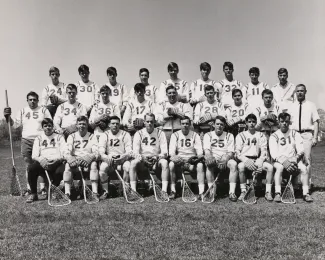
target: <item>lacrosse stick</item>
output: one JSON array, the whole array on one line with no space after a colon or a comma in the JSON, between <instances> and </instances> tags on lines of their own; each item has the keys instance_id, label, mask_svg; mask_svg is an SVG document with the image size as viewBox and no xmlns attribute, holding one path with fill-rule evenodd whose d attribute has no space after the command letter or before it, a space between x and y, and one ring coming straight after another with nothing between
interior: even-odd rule
<instances>
[{"instance_id":1,"label":"lacrosse stick","mask_svg":"<svg viewBox=\"0 0 325 260\"><path fill-rule=\"evenodd\" d=\"M10 195L13 196L23 196L22 191L18 174L16 169L14 155L13 145L11 127L11 119L9 116L8 120L9 134L11 151L12 163L12 171L10 175ZM5 90L6 102L6 106L9 107L8 99L7 90Z\"/></svg>"},{"instance_id":2,"label":"lacrosse stick","mask_svg":"<svg viewBox=\"0 0 325 260\"><path fill-rule=\"evenodd\" d=\"M296 202L294 192L293 186L291 181L292 177L292 175L291 174L288 182L285 188L285 189L282 194L281 201L286 204L295 204Z\"/></svg>"},{"instance_id":3,"label":"lacrosse stick","mask_svg":"<svg viewBox=\"0 0 325 260\"><path fill-rule=\"evenodd\" d=\"M246 204L255 204L257 202L255 194L255 189L254 187L256 174L257 173L253 172L253 178L252 182L249 187L243 199L243 202Z\"/></svg>"},{"instance_id":4,"label":"lacrosse stick","mask_svg":"<svg viewBox=\"0 0 325 260\"><path fill-rule=\"evenodd\" d=\"M190 188L186 180L184 173L183 166L182 169L183 184L182 195L182 199L184 202L189 203L196 202L197 200L197 198Z\"/></svg>"},{"instance_id":5,"label":"lacrosse stick","mask_svg":"<svg viewBox=\"0 0 325 260\"><path fill-rule=\"evenodd\" d=\"M142 203L144 200L142 196L137 192L133 190L129 184L125 182L117 170L116 168L115 171L118 177L122 183L123 187L123 193L125 198L127 202L133 204L138 203Z\"/></svg>"},{"instance_id":6,"label":"lacrosse stick","mask_svg":"<svg viewBox=\"0 0 325 260\"><path fill-rule=\"evenodd\" d=\"M81 167L78 167L82 178L83 185L83 189L84 199L87 204L95 204L99 202L99 199L92 191L87 185L83 175L83 171Z\"/></svg>"},{"instance_id":7,"label":"lacrosse stick","mask_svg":"<svg viewBox=\"0 0 325 260\"><path fill-rule=\"evenodd\" d=\"M159 185L158 184L158 179L151 166L151 169L149 169L149 173L152 181L153 183L154 192L155 198L157 202L167 202L169 201L169 197L167 193L168 192L163 192Z\"/></svg>"},{"instance_id":8,"label":"lacrosse stick","mask_svg":"<svg viewBox=\"0 0 325 260\"><path fill-rule=\"evenodd\" d=\"M53 185L50 179L48 172L45 170L46 175L48 180L49 185L48 194L48 205L51 206L63 206L68 205L72 202L71 201L68 196L61 191L60 188Z\"/></svg>"},{"instance_id":9,"label":"lacrosse stick","mask_svg":"<svg viewBox=\"0 0 325 260\"><path fill-rule=\"evenodd\" d=\"M213 183L203 195L202 200L203 203L211 203L215 201L215 197L217 188L217 181L219 176L219 172Z\"/></svg>"}]
</instances>

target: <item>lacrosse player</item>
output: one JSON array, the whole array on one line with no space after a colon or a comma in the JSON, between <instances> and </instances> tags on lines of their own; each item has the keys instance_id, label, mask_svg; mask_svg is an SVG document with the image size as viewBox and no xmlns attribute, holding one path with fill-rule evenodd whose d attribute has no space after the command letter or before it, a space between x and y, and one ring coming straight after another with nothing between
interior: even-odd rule
<instances>
[{"instance_id":1,"label":"lacrosse player","mask_svg":"<svg viewBox=\"0 0 325 260\"><path fill-rule=\"evenodd\" d=\"M275 132L271 136L269 140L269 147L271 156L274 161L274 167L276 171L274 176L275 186L275 194L274 201L281 202L281 189L282 177L284 173L291 174L295 177L298 173L299 170L301 174L301 180L303 192L303 199L307 202L312 202L313 200L309 192L309 180L308 173L306 165L308 164L304 157L304 149L303 140L300 134L296 131L289 128L291 116L287 113L280 113L278 117L279 121L280 129Z\"/></svg>"},{"instance_id":2,"label":"lacrosse player","mask_svg":"<svg viewBox=\"0 0 325 260\"><path fill-rule=\"evenodd\" d=\"M271 189L273 177L273 167L270 163L266 162L267 156L267 140L264 134L260 132L256 131L255 126L257 122L257 117L253 114L249 114L245 120L248 130L240 133L236 136L235 143L235 153L238 160L239 161L238 166L241 193L238 200L243 200L246 194L246 175L247 171L253 174L260 175L262 171L266 171L266 188L265 199L268 201L274 201L271 193Z\"/></svg>"},{"instance_id":3,"label":"lacrosse player","mask_svg":"<svg viewBox=\"0 0 325 260\"><path fill-rule=\"evenodd\" d=\"M203 195L205 186L204 182L205 178L203 163L201 162L203 159L203 152L202 143L199 135L190 129L191 125L191 121L189 117L186 116L180 120L182 129L172 134L169 145L169 150L170 160L169 167L171 178L171 192L169 198L174 200L176 196L176 172L181 171L180 167L191 172L192 173L197 172L197 176L199 191L199 199L201 199Z\"/></svg>"},{"instance_id":4,"label":"lacrosse player","mask_svg":"<svg viewBox=\"0 0 325 260\"><path fill-rule=\"evenodd\" d=\"M77 86L73 84L68 84L66 88L66 92L68 97L68 101L60 105L57 110L53 121L57 132L64 135L66 139L70 133L71 134L77 131L76 122L77 122L77 118L83 115L86 116L87 114L87 108L76 100L77 94Z\"/></svg>"},{"instance_id":5,"label":"lacrosse player","mask_svg":"<svg viewBox=\"0 0 325 260\"><path fill-rule=\"evenodd\" d=\"M211 71L211 66L208 62L204 62L200 64L200 66L201 78L195 81L190 85L190 89L189 96L190 100L189 101L192 106L195 106L197 103L202 102L207 100L207 98L205 94L205 87L206 85L210 85L214 87L214 92L217 98L218 96L219 90L216 85L216 81L214 80L209 79L209 75Z\"/></svg>"},{"instance_id":6,"label":"lacrosse player","mask_svg":"<svg viewBox=\"0 0 325 260\"><path fill-rule=\"evenodd\" d=\"M287 112L288 109L291 104L294 100L295 86L293 83L288 82L288 73L287 69L283 68L279 68L278 73L279 83L278 83L271 88L272 91L274 95L274 98L280 108L281 113L282 112Z\"/></svg>"},{"instance_id":7,"label":"lacrosse player","mask_svg":"<svg viewBox=\"0 0 325 260\"><path fill-rule=\"evenodd\" d=\"M127 105L123 119L123 126L124 124L126 130L133 136L135 132L136 131L142 129L144 126L144 116L148 113L153 113L154 111L154 105L152 101L145 100L145 92L146 88L144 84L142 83L137 83L134 87L134 91L136 95L136 99L131 100Z\"/></svg>"},{"instance_id":8,"label":"lacrosse player","mask_svg":"<svg viewBox=\"0 0 325 260\"><path fill-rule=\"evenodd\" d=\"M41 134L42 130L42 126L41 123L44 118L51 118L51 115L47 108L38 105L39 97L37 93L33 92L29 92L27 95L27 100L28 106L25 107L18 112L15 120L10 119L10 124L15 128L22 127L21 152L23 158L26 166L26 179L28 180L29 173L32 169L33 160L32 159L32 150L34 141L37 136ZM42 196L46 194L45 185L45 181L41 176L40 181L40 187L42 192ZM11 108L7 106L4 110L4 114L8 123L8 119L11 115ZM25 195L30 195L31 191L27 180L27 190Z\"/></svg>"},{"instance_id":9,"label":"lacrosse player","mask_svg":"<svg viewBox=\"0 0 325 260\"><path fill-rule=\"evenodd\" d=\"M154 104L157 102L158 98L158 89L155 85L149 84L148 80L149 78L149 70L146 68L141 68L139 72L139 75L141 83L145 85L145 99L154 103ZM131 89L129 94L130 100L131 102L131 100L136 98L136 96L134 92L134 89Z\"/></svg>"},{"instance_id":10,"label":"lacrosse player","mask_svg":"<svg viewBox=\"0 0 325 260\"><path fill-rule=\"evenodd\" d=\"M250 108L249 107L248 103L244 103L242 99L243 98L242 91L239 89L233 89L232 92L233 103L228 107L227 106L226 113L227 123L229 127L228 131L234 135L235 138L238 133L239 133L245 130L246 129L245 118L249 113Z\"/></svg>"},{"instance_id":11,"label":"lacrosse player","mask_svg":"<svg viewBox=\"0 0 325 260\"><path fill-rule=\"evenodd\" d=\"M232 90L236 88L238 89L242 89L243 88L243 84L239 81L234 79L233 76L234 68L232 63L230 62L225 62L223 65L223 70L225 75L225 79L222 80L217 83L217 88L220 92L220 99L226 108L232 104ZM244 95L244 100L246 100L246 98Z\"/></svg>"},{"instance_id":12,"label":"lacrosse player","mask_svg":"<svg viewBox=\"0 0 325 260\"><path fill-rule=\"evenodd\" d=\"M165 95L167 87L171 85L175 87L179 95L177 97L179 102L186 103L189 101L189 87L187 81L179 79L178 77L179 69L178 65L174 62L170 62L167 67L169 75L170 75L170 79L167 80L161 83L159 90L158 99L158 103L163 103L161 102L167 101L167 97Z\"/></svg>"},{"instance_id":13,"label":"lacrosse player","mask_svg":"<svg viewBox=\"0 0 325 260\"><path fill-rule=\"evenodd\" d=\"M251 80L248 84L244 86L242 90L244 94L245 97L246 95L247 102L250 106L251 110L262 105L262 100L261 95L262 91L266 89L270 89L269 85L267 83L259 82L260 70L256 67L252 67L249 71L249 76Z\"/></svg>"},{"instance_id":14,"label":"lacrosse player","mask_svg":"<svg viewBox=\"0 0 325 260\"><path fill-rule=\"evenodd\" d=\"M51 179L53 179L53 184L57 187L59 185L64 171L63 156L64 151L65 147L65 141L63 136L55 133L54 130L54 125L52 119L46 117L41 123L44 132L35 138L33 146L32 154L32 158L36 163L32 164L32 170L28 174L28 182L31 188L31 194L26 201L28 203L38 200L37 191L37 179L39 175L43 176L43 179L45 174L44 170L47 170Z\"/></svg>"},{"instance_id":15,"label":"lacrosse player","mask_svg":"<svg viewBox=\"0 0 325 260\"><path fill-rule=\"evenodd\" d=\"M59 105L63 103L67 100L65 96L65 84L59 81L60 73L59 69L55 67L51 67L49 71L49 75L51 79L51 83L49 84L43 89L42 94L42 105L46 107L49 111L51 114L52 118L54 117L56 110L58 106Z\"/></svg>"},{"instance_id":16,"label":"lacrosse player","mask_svg":"<svg viewBox=\"0 0 325 260\"><path fill-rule=\"evenodd\" d=\"M112 95L110 99L112 103L116 104L120 110L121 114L122 118L125 112L126 106L126 105L128 101L128 95L126 86L123 84L118 83L116 79L117 77L117 71L115 67L108 67L106 71L107 76L108 76L109 81L105 84L111 89Z\"/></svg>"},{"instance_id":17,"label":"lacrosse player","mask_svg":"<svg viewBox=\"0 0 325 260\"><path fill-rule=\"evenodd\" d=\"M217 115L225 116L226 114L223 104L222 104L216 100L216 94L215 89L213 85L205 85L204 87L204 91L206 99L206 100L196 105L194 113L194 118L193 122L194 124L194 128L196 132L201 134L202 140L205 133L212 131L213 129L215 119Z\"/></svg>"},{"instance_id":18,"label":"lacrosse player","mask_svg":"<svg viewBox=\"0 0 325 260\"><path fill-rule=\"evenodd\" d=\"M99 199L107 199L109 195L108 184L109 186L109 180L108 173L114 171L114 166L120 172L124 173L123 178L126 182L129 182L129 174L130 162L132 150L132 142L130 134L125 131L120 130L120 119L116 116L111 116L109 123L109 129L104 134L100 136L98 146L99 152L102 162L100 166L99 173L100 178L102 186L104 192Z\"/></svg>"},{"instance_id":19,"label":"lacrosse player","mask_svg":"<svg viewBox=\"0 0 325 260\"><path fill-rule=\"evenodd\" d=\"M168 100L161 103L157 109L158 117L158 122L162 127L162 128L165 133L168 143L170 139L171 134L176 131L181 129L180 119L188 116L192 121L193 117L193 108L188 103L184 103L178 102L178 94L175 86L170 85L166 89L166 93Z\"/></svg>"},{"instance_id":20,"label":"lacrosse player","mask_svg":"<svg viewBox=\"0 0 325 260\"><path fill-rule=\"evenodd\" d=\"M205 163L207 168L206 173L207 182L209 187L212 186L215 178L214 173L215 171L223 173L229 168L229 199L234 202L236 202L237 198L235 194L236 183L238 178L237 163L233 158L235 149L234 141L234 137L231 133L223 132L226 125L226 119L221 116L217 116L215 122L215 130L205 134L204 136L203 145L205 156Z\"/></svg>"},{"instance_id":21,"label":"lacrosse player","mask_svg":"<svg viewBox=\"0 0 325 260\"><path fill-rule=\"evenodd\" d=\"M92 191L96 197L99 197L98 192L98 184L99 176L98 172L96 159L98 158L98 146L96 138L94 135L88 132L88 128L89 124L86 116L81 116L77 118L77 125L78 131L68 136L65 155L65 159L67 160L64 171L63 178L65 185L65 192L70 198L71 190L71 186L73 179L79 172L78 167L82 167L85 172L89 172L89 176L92 186Z\"/></svg>"},{"instance_id":22,"label":"lacrosse player","mask_svg":"<svg viewBox=\"0 0 325 260\"><path fill-rule=\"evenodd\" d=\"M169 170L167 158L168 154L167 141L164 132L159 129L154 128L155 120L155 115L149 113L144 116L145 124L145 128L136 132L134 136L133 145L134 160L131 161L130 172L130 184L132 189L136 191L137 177L139 173L142 173L149 168L151 168L157 171L159 166L161 170L162 188L163 192L167 193L168 182L169 174Z\"/></svg>"}]
</instances>

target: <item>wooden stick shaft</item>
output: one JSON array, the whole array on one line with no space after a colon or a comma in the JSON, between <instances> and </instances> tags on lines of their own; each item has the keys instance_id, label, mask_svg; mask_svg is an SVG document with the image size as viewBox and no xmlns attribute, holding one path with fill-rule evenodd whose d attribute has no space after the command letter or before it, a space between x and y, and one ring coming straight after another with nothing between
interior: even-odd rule
<instances>
[{"instance_id":1,"label":"wooden stick shaft","mask_svg":"<svg viewBox=\"0 0 325 260\"><path fill-rule=\"evenodd\" d=\"M12 133L11 130L11 118L9 115L8 122L9 131L10 143L11 150L12 162L13 166L15 166L14 152L13 147ZM5 90L6 102L6 107L9 107L8 98L7 90Z\"/></svg>"}]
</instances>

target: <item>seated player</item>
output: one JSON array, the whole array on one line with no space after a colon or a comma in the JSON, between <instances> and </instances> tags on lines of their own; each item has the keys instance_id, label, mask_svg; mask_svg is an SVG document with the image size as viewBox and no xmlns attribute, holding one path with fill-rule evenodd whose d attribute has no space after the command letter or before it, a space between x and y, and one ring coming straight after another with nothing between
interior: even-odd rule
<instances>
[{"instance_id":1,"label":"seated player","mask_svg":"<svg viewBox=\"0 0 325 260\"><path fill-rule=\"evenodd\" d=\"M130 184L132 189L136 190L137 181L139 173L145 172L151 168L157 172L159 167L161 169L162 191L167 193L169 175L168 160L167 162L168 151L166 137L164 132L154 127L155 121L155 114L146 114L144 118L145 122L145 128L136 132L134 136L133 145L133 151L135 159L131 161L130 172Z\"/></svg>"},{"instance_id":2,"label":"seated player","mask_svg":"<svg viewBox=\"0 0 325 260\"><path fill-rule=\"evenodd\" d=\"M130 134L125 131L120 130L120 119L116 116L111 116L109 123L109 129L102 134L99 139L98 148L102 163L100 164L99 173L101 184L104 191L100 198L101 199L107 199L109 195L109 188L108 190L109 182L109 172L114 172L115 167L120 173L124 173L123 178L125 182L129 182L129 174L130 162L132 150L132 142Z\"/></svg>"},{"instance_id":3,"label":"seated player","mask_svg":"<svg viewBox=\"0 0 325 260\"><path fill-rule=\"evenodd\" d=\"M308 163L303 161L304 159L304 151L303 140L300 134L296 131L289 128L291 116L287 113L280 113L278 117L279 121L280 129L275 132L271 136L269 140L269 147L271 156L274 161L274 167L276 171L274 176L275 186L275 194L274 201L281 202L281 189L282 177L285 175L290 175L297 176L300 171L301 176L301 180L303 192L303 199L307 202L312 202L313 200L309 192L309 178L307 168Z\"/></svg>"},{"instance_id":4,"label":"seated player","mask_svg":"<svg viewBox=\"0 0 325 260\"><path fill-rule=\"evenodd\" d=\"M226 124L226 119L221 116L217 116L215 122L215 130L205 134L204 136L203 145L205 156L205 163L207 167L206 174L208 185L210 187L212 186L215 178L214 174L216 170L219 173L223 173L229 170L229 199L234 202L238 201L235 192L236 184L238 176L237 168L237 164L234 159L234 137L231 133L223 132Z\"/></svg>"},{"instance_id":5,"label":"seated player","mask_svg":"<svg viewBox=\"0 0 325 260\"><path fill-rule=\"evenodd\" d=\"M72 84L68 84L66 88L67 95L68 97L68 101L60 105L57 110L53 121L57 132L64 135L66 139L70 133L71 134L77 131L76 123L78 117L87 115L87 110L85 106L77 101L77 89L76 85Z\"/></svg>"},{"instance_id":6,"label":"seated player","mask_svg":"<svg viewBox=\"0 0 325 260\"><path fill-rule=\"evenodd\" d=\"M43 133L35 138L33 146L32 157L33 160L37 162L32 165L32 170L28 172L28 181L31 188L31 194L28 198L26 202L30 203L38 199L37 192L37 179L40 174L44 176L44 170L47 170L52 182L55 186L59 185L62 178L63 173L64 169L63 158L65 146L65 141L63 136L54 132L53 121L49 118L45 118L42 122Z\"/></svg>"},{"instance_id":7,"label":"seated player","mask_svg":"<svg viewBox=\"0 0 325 260\"><path fill-rule=\"evenodd\" d=\"M201 162L203 158L203 152L202 143L199 135L190 129L191 125L191 121L189 117L185 116L185 117L181 119L181 130L178 131L172 134L170 141L169 148L170 161L169 166L171 178L171 188L170 199L175 199L176 195L176 185L177 171L178 173L182 170L180 169L187 170L191 173L197 172L197 176L199 191L199 199L201 199L203 195L205 186L204 182L205 178L203 163Z\"/></svg>"},{"instance_id":8,"label":"seated player","mask_svg":"<svg viewBox=\"0 0 325 260\"><path fill-rule=\"evenodd\" d=\"M142 83L138 83L134 85L134 90L136 97L137 98L130 100L130 101L127 105L124 116L123 117L123 124L125 127L126 131L128 131L131 135L132 137L135 133L135 131L142 129L144 126L144 116L148 113L154 113L154 105L152 101L145 100L145 92L146 88L144 84Z\"/></svg>"},{"instance_id":9,"label":"seated player","mask_svg":"<svg viewBox=\"0 0 325 260\"><path fill-rule=\"evenodd\" d=\"M77 118L77 125L78 131L68 136L65 155L65 159L67 160L64 171L63 178L65 185L65 195L66 193L69 197L71 193L71 187L73 179L77 179L78 176L80 179L78 166L82 168L87 176L89 172L89 176L92 186L92 190L95 196L99 197L98 192L98 184L99 176L98 172L96 159L98 158L98 146L96 138L94 135L88 132L88 128L89 124L86 116L81 116Z\"/></svg>"},{"instance_id":10,"label":"seated player","mask_svg":"<svg viewBox=\"0 0 325 260\"><path fill-rule=\"evenodd\" d=\"M249 114L245 119L247 126L248 130L240 133L236 136L235 143L235 150L236 156L239 162L238 165L239 178L240 182L241 193L238 200L242 200L245 196L246 192L246 174L249 173L256 174L258 178L262 171L266 171L266 188L265 199L268 201L274 201L271 193L271 189L273 178L273 167L270 163L266 162L267 156L267 140L264 134L255 130L255 127L257 120L256 116L253 114Z\"/></svg>"}]
</instances>

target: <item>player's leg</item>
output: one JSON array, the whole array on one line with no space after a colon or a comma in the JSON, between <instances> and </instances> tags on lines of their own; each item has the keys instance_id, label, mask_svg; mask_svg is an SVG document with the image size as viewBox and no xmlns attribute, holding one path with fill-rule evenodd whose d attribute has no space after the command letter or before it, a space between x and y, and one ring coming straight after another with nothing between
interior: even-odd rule
<instances>
[{"instance_id":1,"label":"player's leg","mask_svg":"<svg viewBox=\"0 0 325 260\"><path fill-rule=\"evenodd\" d=\"M130 174L129 176L130 170L130 165L131 165L130 161L126 161L123 163L123 167L122 165L121 169L123 172L123 179L126 183L130 183Z\"/></svg>"},{"instance_id":2,"label":"player's leg","mask_svg":"<svg viewBox=\"0 0 325 260\"><path fill-rule=\"evenodd\" d=\"M27 182L27 190L25 195L29 195L31 193L31 189L28 180L28 173L29 165L33 164L33 161L31 157L32 155L33 140L32 139L28 139L22 138L21 141L21 154L25 163L25 170L26 168L25 174Z\"/></svg>"},{"instance_id":3,"label":"player's leg","mask_svg":"<svg viewBox=\"0 0 325 260\"><path fill-rule=\"evenodd\" d=\"M307 167L300 161L298 164L298 169L300 170L301 176L301 180L303 192L303 199L307 202L313 202L313 200L310 194L309 193L309 177Z\"/></svg>"},{"instance_id":4,"label":"player's leg","mask_svg":"<svg viewBox=\"0 0 325 260\"><path fill-rule=\"evenodd\" d=\"M304 151L304 155L308 163L307 170L307 172L309 176L309 185L310 187L312 183L311 168L311 154L312 144L313 134L308 132L306 133L301 134L301 136L303 139Z\"/></svg>"},{"instance_id":5,"label":"player's leg","mask_svg":"<svg viewBox=\"0 0 325 260\"><path fill-rule=\"evenodd\" d=\"M231 159L230 159L227 164L227 166L230 172L229 173L229 199L234 202L238 201L237 200L237 196L235 194L236 184L238 177L237 163L235 160Z\"/></svg>"},{"instance_id":6,"label":"player's leg","mask_svg":"<svg viewBox=\"0 0 325 260\"><path fill-rule=\"evenodd\" d=\"M281 164L277 162L275 162L273 166L274 166L275 170L274 178L275 188L275 192L274 201L277 202L281 202L281 191L282 175L284 170L284 166Z\"/></svg>"},{"instance_id":7,"label":"player's leg","mask_svg":"<svg viewBox=\"0 0 325 260\"><path fill-rule=\"evenodd\" d=\"M199 197L201 200L205 190L205 176L204 167L202 163L200 162L198 163L197 163L196 167L194 167L193 167L195 171L195 168L196 168L197 176L198 185L199 191Z\"/></svg>"},{"instance_id":8,"label":"player's leg","mask_svg":"<svg viewBox=\"0 0 325 260\"><path fill-rule=\"evenodd\" d=\"M208 189L209 188L213 185L215 178L214 172L215 170L215 166L206 166L206 177L208 185Z\"/></svg>"},{"instance_id":9,"label":"player's leg","mask_svg":"<svg viewBox=\"0 0 325 260\"><path fill-rule=\"evenodd\" d=\"M240 188L241 192L240 197L239 195L238 200L242 201L244 198L247 191L246 184L246 179L247 181L246 174L245 174L248 169L245 166L244 162L239 162L237 168L238 166L238 172L240 184Z\"/></svg>"},{"instance_id":10,"label":"player's leg","mask_svg":"<svg viewBox=\"0 0 325 260\"><path fill-rule=\"evenodd\" d=\"M175 199L176 197L176 167L174 162L170 161L169 164L170 180L170 191L171 189L170 199Z\"/></svg>"},{"instance_id":11,"label":"player's leg","mask_svg":"<svg viewBox=\"0 0 325 260\"><path fill-rule=\"evenodd\" d=\"M75 167L71 168L67 162L65 165L65 169L63 174L63 178L65 190L65 193L69 198L71 194L71 188L73 180L73 172L77 172L79 170Z\"/></svg>"},{"instance_id":12,"label":"player's leg","mask_svg":"<svg viewBox=\"0 0 325 260\"><path fill-rule=\"evenodd\" d=\"M98 187L99 175L98 170L97 163L98 162L94 161L90 164L90 173L89 177L91 182L92 190L92 191L98 198Z\"/></svg>"},{"instance_id":13,"label":"player's leg","mask_svg":"<svg viewBox=\"0 0 325 260\"><path fill-rule=\"evenodd\" d=\"M274 200L273 199L272 195L271 190L273 179L273 167L270 163L266 162L263 162L263 171L267 172L266 173L266 184L265 199L270 202Z\"/></svg>"},{"instance_id":14,"label":"player's leg","mask_svg":"<svg viewBox=\"0 0 325 260\"><path fill-rule=\"evenodd\" d=\"M162 192L163 191L167 193L168 184L169 176L169 168L168 161L165 159L160 159L158 163L158 164L161 169L162 188Z\"/></svg>"},{"instance_id":15,"label":"player's leg","mask_svg":"<svg viewBox=\"0 0 325 260\"><path fill-rule=\"evenodd\" d=\"M65 169L65 165L62 163L60 163L54 171L53 178L53 183L55 186L59 186L61 181L63 178L63 173Z\"/></svg>"},{"instance_id":16,"label":"player's leg","mask_svg":"<svg viewBox=\"0 0 325 260\"><path fill-rule=\"evenodd\" d=\"M109 168L108 164L106 162L102 162L100 165L99 170L99 176L102 188L104 192L103 193L100 198L101 199L107 199L109 195L109 188L108 190L109 182L109 175L108 177Z\"/></svg>"},{"instance_id":17,"label":"player's leg","mask_svg":"<svg viewBox=\"0 0 325 260\"><path fill-rule=\"evenodd\" d=\"M29 164L27 170L27 179L30 189L31 193L29 197L27 198L26 203L30 203L34 201L38 200L37 191L37 182L40 171L44 171L37 161L36 163Z\"/></svg>"},{"instance_id":18,"label":"player's leg","mask_svg":"<svg viewBox=\"0 0 325 260\"><path fill-rule=\"evenodd\" d=\"M139 164L140 166L140 161L139 159L135 159L131 161L130 168L130 185L133 190L136 191L137 183L137 169Z\"/></svg>"}]
</instances>

